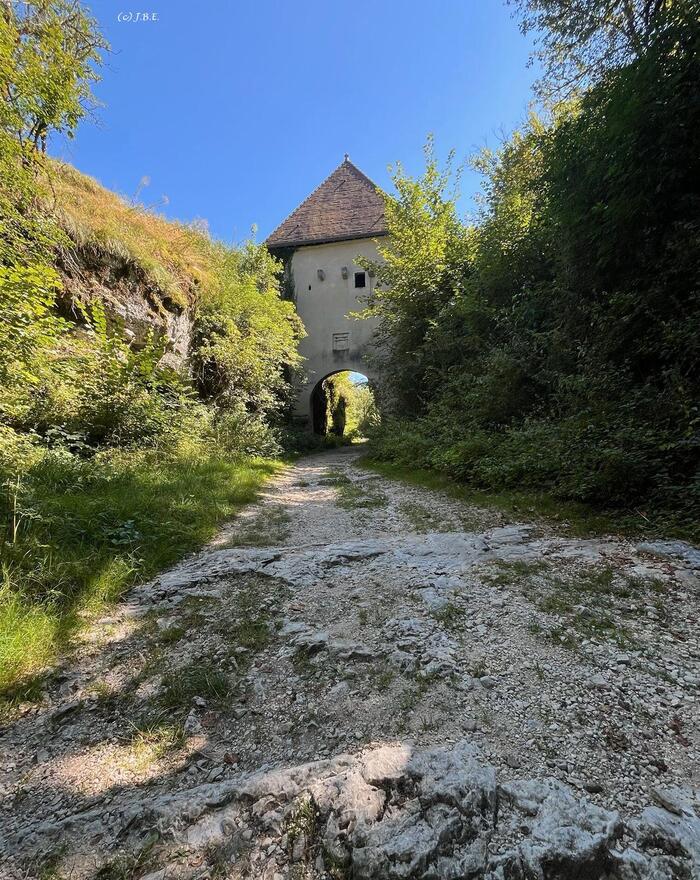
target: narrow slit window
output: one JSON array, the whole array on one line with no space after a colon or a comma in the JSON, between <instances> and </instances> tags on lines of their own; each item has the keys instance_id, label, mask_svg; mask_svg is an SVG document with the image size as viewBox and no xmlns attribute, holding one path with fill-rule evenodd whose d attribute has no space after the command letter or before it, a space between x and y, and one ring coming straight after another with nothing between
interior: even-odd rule
<instances>
[{"instance_id":1,"label":"narrow slit window","mask_svg":"<svg viewBox=\"0 0 700 880\"><path fill-rule=\"evenodd\" d=\"M354 284L355 288L366 288L366 273L363 271L359 272L354 272Z\"/></svg>"},{"instance_id":2,"label":"narrow slit window","mask_svg":"<svg viewBox=\"0 0 700 880\"><path fill-rule=\"evenodd\" d=\"M332 338L332 347L334 351L344 351L349 349L349 332L341 332L339 333L333 333Z\"/></svg>"}]
</instances>

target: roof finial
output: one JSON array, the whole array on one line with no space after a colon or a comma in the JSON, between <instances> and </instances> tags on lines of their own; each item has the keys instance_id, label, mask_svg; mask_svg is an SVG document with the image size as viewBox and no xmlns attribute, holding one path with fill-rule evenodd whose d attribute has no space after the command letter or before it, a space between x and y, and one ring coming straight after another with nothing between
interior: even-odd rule
<instances>
[{"instance_id":1,"label":"roof finial","mask_svg":"<svg viewBox=\"0 0 700 880\"><path fill-rule=\"evenodd\" d=\"M347 162L349 161L349 155L346 151L344 155L344 161Z\"/></svg>"}]
</instances>

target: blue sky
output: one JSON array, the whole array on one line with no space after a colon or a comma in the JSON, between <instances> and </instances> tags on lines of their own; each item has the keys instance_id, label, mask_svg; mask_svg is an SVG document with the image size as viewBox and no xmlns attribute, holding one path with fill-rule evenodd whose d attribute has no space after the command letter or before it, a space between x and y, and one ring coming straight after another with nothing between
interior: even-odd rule
<instances>
[{"instance_id":1,"label":"blue sky","mask_svg":"<svg viewBox=\"0 0 700 880\"><path fill-rule=\"evenodd\" d=\"M53 143L51 151L120 193L133 197L143 176L151 179L139 198L168 216L186 221L204 217L214 235L229 242L245 240L256 223L260 241L348 155L379 186L390 188L387 165L399 160L410 173L420 173L425 136L433 132L440 157L453 147L460 159L498 140L526 117L535 71L526 67L531 45L519 32L511 10L500 0L272 0L146 0L133 9L157 13L158 21L118 21L132 10L125 0L94 0L89 5L114 49L95 92L103 103L95 121L83 122L74 141ZM463 180L461 211L468 215L479 178L470 171Z\"/></svg>"}]
</instances>

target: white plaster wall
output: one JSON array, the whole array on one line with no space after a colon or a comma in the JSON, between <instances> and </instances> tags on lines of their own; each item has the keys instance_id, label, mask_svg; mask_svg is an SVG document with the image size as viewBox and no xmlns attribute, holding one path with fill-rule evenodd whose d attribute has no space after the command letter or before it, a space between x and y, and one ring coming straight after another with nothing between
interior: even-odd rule
<instances>
[{"instance_id":1,"label":"white plaster wall","mask_svg":"<svg viewBox=\"0 0 700 880\"><path fill-rule=\"evenodd\" d=\"M376 279L366 275L366 288L355 289L354 273L363 269L354 262L358 256L374 260L380 259L373 239L357 239L349 241L302 247L294 252L291 266L293 277L297 310L304 324L308 335L300 344L300 352L305 359L304 365L307 381L299 390L296 415L301 418L310 418L310 396L317 383L334 372L349 370L362 373L372 380L378 378L366 363L365 358L372 345L372 335L376 325L376 319L360 320L349 318L349 313L363 309L362 298L368 296L376 285ZM349 349L345 351L333 351L333 333L349 333ZM347 267L348 279L343 279L341 269ZM324 280L318 278L318 269L323 270Z\"/></svg>"}]
</instances>

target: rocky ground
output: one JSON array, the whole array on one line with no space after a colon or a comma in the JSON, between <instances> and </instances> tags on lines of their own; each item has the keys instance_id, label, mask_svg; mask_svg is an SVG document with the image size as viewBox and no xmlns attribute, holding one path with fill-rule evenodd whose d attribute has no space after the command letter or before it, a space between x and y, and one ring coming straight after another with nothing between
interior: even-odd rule
<instances>
[{"instance_id":1,"label":"rocky ground","mask_svg":"<svg viewBox=\"0 0 700 880\"><path fill-rule=\"evenodd\" d=\"M677 542L641 544L619 539L574 539L541 524L507 522L499 513L470 508L441 494L387 480L359 467L354 450L306 458L291 468L209 548L135 591L113 613L90 628L72 656L48 678L40 701L15 708L0 731L0 876L4 878L266 878L614 878L700 878L700 552Z\"/></svg>"}]
</instances>

